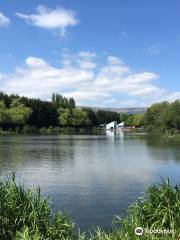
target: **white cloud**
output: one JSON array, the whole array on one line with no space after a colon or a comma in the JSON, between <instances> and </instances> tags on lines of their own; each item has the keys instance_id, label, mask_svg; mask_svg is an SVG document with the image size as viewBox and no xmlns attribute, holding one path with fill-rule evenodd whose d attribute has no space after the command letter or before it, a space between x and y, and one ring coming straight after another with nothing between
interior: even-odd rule
<instances>
[{"instance_id":1,"label":"white cloud","mask_svg":"<svg viewBox=\"0 0 180 240\"><path fill-rule=\"evenodd\" d=\"M0 11L0 26L8 26L10 23L10 19L2 13Z\"/></svg>"},{"instance_id":2,"label":"white cloud","mask_svg":"<svg viewBox=\"0 0 180 240\"><path fill-rule=\"evenodd\" d=\"M108 56L107 61L109 65L116 65L123 64L123 61L116 57L112 56Z\"/></svg>"},{"instance_id":3,"label":"white cloud","mask_svg":"<svg viewBox=\"0 0 180 240\"><path fill-rule=\"evenodd\" d=\"M33 67L41 67L49 65L42 59L33 57L32 57L28 57L25 61L26 65Z\"/></svg>"},{"instance_id":4,"label":"white cloud","mask_svg":"<svg viewBox=\"0 0 180 240\"><path fill-rule=\"evenodd\" d=\"M15 13L15 15L24 20L29 24L32 25L42 28L48 29L51 30L59 30L62 36L65 35L66 30L68 26L73 26L77 25L79 21L77 19L75 13L71 10L67 10L61 7L60 8L52 9L46 8L45 6L41 5L39 5L36 10L38 12L35 14L31 14L29 15L21 13Z\"/></svg>"},{"instance_id":5,"label":"white cloud","mask_svg":"<svg viewBox=\"0 0 180 240\"><path fill-rule=\"evenodd\" d=\"M62 63L66 66L75 65L83 69L92 69L96 67L96 65L94 61L96 57L96 54L93 52L89 52L81 51L76 54L73 55L69 53L70 52L66 49L64 49L64 51L62 53L63 58Z\"/></svg>"},{"instance_id":6,"label":"white cloud","mask_svg":"<svg viewBox=\"0 0 180 240\"><path fill-rule=\"evenodd\" d=\"M147 106L154 102L166 100L171 101L180 98L180 92L171 92L164 88L158 87L156 83L160 77L157 73L151 72L134 72L121 60L113 56L108 56L106 60L106 64L102 66L97 62L97 58L95 53L82 51L72 55L68 50L63 50L61 57L61 61L62 65L58 67L54 67L43 59L31 56L26 59L24 65L16 67L13 73L9 74L0 73L0 84L3 91L10 93L14 92L23 95L45 99L50 99L52 92L57 92L62 93L66 96L70 97L70 96L74 97L78 104L84 105L113 107L142 106Z\"/></svg>"},{"instance_id":7,"label":"white cloud","mask_svg":"<svg viewBox=\"0 0 180 240\"><path fill-rule=\"evenodd\" d=\"M55 68L50 65L42 59L33 57L28 57L25 61L25 65L22 67L16 67L15 72L12 74L7 75L3 75L4 86L4 90L10 93L15 91L21 95L26 95L34 97L48 98L54 90L55 91L61 92L61 91L70 89L77 86L79 84L84 84L88 81L94 78L94 74L90 71L86 71L82 69L71 66L63 68ZM0 81L2 81L1 77Z\"/></svg>"}]
</instances>

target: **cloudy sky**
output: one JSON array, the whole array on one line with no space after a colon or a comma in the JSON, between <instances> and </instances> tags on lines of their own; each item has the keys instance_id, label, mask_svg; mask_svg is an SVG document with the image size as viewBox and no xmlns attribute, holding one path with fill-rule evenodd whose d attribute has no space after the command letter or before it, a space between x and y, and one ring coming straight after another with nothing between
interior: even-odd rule
<instances>
[{"instance_id":1,"label":"cloudy sky","mask_svg":"<svg viewBox=\"0 0 180 240\"><path fill-rule=\"evenodd\" d=\"M50 100L52 92L60 93L70 97L74 97L78 105L110 107L137 107L148 106L154 102L165 100L172 101L180 98L180 16L179 12L180 6L179 0L150 0L85 0L38 0L32 0L24 1L16 0L16 4L10 0L0 1L0 91Z\"/></svg>"}]
</instances>

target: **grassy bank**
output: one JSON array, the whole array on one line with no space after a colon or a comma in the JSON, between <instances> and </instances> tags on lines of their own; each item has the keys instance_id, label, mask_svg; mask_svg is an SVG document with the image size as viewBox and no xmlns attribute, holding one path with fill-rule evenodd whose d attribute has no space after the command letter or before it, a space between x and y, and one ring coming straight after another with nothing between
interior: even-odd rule
<instances>
[{"instance_id":1,"label":"grassy bank","mask_svg":"<svg viewBox=\"0 0 180 240\"><path fill-rule=\"evenodd\" d=\"M179 186L171 186L168 181L156 186L151 186L147 191L144 197L140 199L130 207L128 216L124 219L120 219L119 217L115 217L113 221L113 228L110 232L106 232L98 228L89 235L85 234L81 234L75 230L71 221L70 218L63 213L53 214L49 206L48 200L41 198L39 188L34 194L31 190L26 190L21 186L16 183L14 174L11 178L2 179L0 182L0 239L7 240L61 240L65 239L70 240L83 240L87 239L94 240L134 240L139 238L144 240L167 239L176 239L179 237L180 229L180 190ZM173 230L173 233L169 234L148 234L144 233L141 237L137 237L134 232L134 229L139 226L145 229L153 230L157 229L164 230Z\"/></svg>"},{"instance_id":2,"label":"grassy bank","mask_svg":"<svg viewBox=\"0 0 180 240\"><path fill-rule=\"evenodd\" d=\"M35 126L31 126L25 125L23 128L17 127L13 129L3 130L4 129L0 128L0 135L9 135L26 134L82 134L100 134L103 132L102 129L96 128L97 127L88 128L84 128L66 127L53 127L51 126L47 128L43 127L44 128L36 128Z\"/></svg>"}]
</instances>

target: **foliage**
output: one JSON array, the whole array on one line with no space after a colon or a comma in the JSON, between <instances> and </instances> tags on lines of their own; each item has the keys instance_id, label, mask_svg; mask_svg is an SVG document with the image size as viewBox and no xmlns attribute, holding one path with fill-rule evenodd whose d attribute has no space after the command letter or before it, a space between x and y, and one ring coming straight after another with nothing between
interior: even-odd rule
<instances>
[{"instance_id":1,"label":"foliage","mask_svg":"<svg viewBox=\"0 0 180 240\"><path fill-rule=\"evenodd\" d=\"M43 127L47 127L51 125L56 126L58 125L58 116L57 111L51 102L46 101L42 101L39 99L35 99L24 97L20 97L17 95L8 95L4 93L0 92L0 101L1 103L3 100L3 104L5 104L6 109L10 109L13 104L14 108L15 108L15 106L12 102L18 100L19 104L23 104L23 106L31 109L31 115L26 119L24 124L32 126L36 126L38 128ZM9 117L10 118L6 111L4 115L4 113L2 110L2 102L0 105L0 124L1 126L5 126L7 128L11 128L15 125L10 121ZM18 117L15 111L20 109L18 109L11 109L11 117L13 113L13 119L18 121L21 120L16 118ZM21 107L20 114L22 113L22 109Z\"/></svg>"},{"instance_id":2,"label":"foliage","mask_svg":"<svg viewBox=\"0 0 180 240\"><path fill-rule=\"evenodd\" d=\"M50 210L48 202L46 198L42 199L40 195L40 188L34 193L29 190L26 190L15 182L15 175L11 177L0 181L0 239L7 240L78 240L83 240L87 239L92 240L136 240L137 238L134 232L135 228L140 226L144 229L152 230L159 229L164 230L166 229L174 231L170 234L148 234L145 232L140 238L143 240L151 240L178 239L180 236L180 185L171 186L169 180L165 181L158 185L153 185L148 188L145 195L139 199L136 203L132 204L129 209L129 214L123 220L117 216L113 218L113 226L111 231L105 231L99 228L91 231L90 236L76 232L69 218L61 212L55 215Z\"/></svg>"},{"instance_id":3,"label":"foliage","mask_svg":"<svg viewBox=\"0 0 180 240\"><path fill-rule=\"evenodd\" d=\"M43 101L39 99L35 99L24 97L20 97L17 95L10 95L0 92L0 126L4 131L8 131L12 129L18 132L29 132L37 131L40 129L49 129L49 132L59 127L64 127L85 128L96 127L101 124L106 124L114 121L121 122L125 122L125 126L136 127L143 127L149 132L173 134L180 131L180 100L170 103L166 102L156 103L149 107L145 114L135 114L119 113L110 111L100 110L96 112L89 108L77 108L74 99L63 97L62 95L53 93L52 98L52 102L48 101Z\"/></svg>"},{"instance_id":4,"label":"foliage","mask_svg":"<svg viewBox=\"0 0 180 240\"><path fill-rule=\"evenodd\" d=\"M172 230L172 234L152 234L144 233L140 238L143 240L151 240L178 239L180 236L180 214L179 210L180 204L180 188L178 185L172 186L170 185L169 180L167 180L158 185L154 185L149 187L146 192L145 196L139 199L136 203L131 205L129 209L129 214L126 218L122 219L117 216L114 219L113 223L114 223L112 231L106 232L98 228L97 229L94 234L91 235L91 240L101 240L105 239L110 240L136 240L137 236L135 235L134 231L136 227L142 227L143 229L154 230Z\"/></svg>"},{"instance_id":5,"label":"foliage","mask_svg":"<svg viewBox=\"0 0 180 240\"><path fill-rule=\"evenodd\" d=\"M113 121L115 121L119 122L120 120L120 115L116 112L108 111L100 110L96 113L97 123L98 124L105 124L109 123Z\"/></svg>"},{"instance_id":6,"label":"foliage","mask_svg":"<svg viewBox=\"0 0 180 240\"><path fill-rule=\"evenodd\" d=\"M126 122L129 116L127 113L120 113L119 116L120 122Z\"/></svg>"},{"instance_id":7,"label":"foliage","mask_svg":"<svg viewBox=\"0 0 180 240\"><path fill-rule=\"evenodd\" d=\"M29 118L32 113L32 112L31 108L27 107L23 104L17 99L13 99L12 103L11 103L10 107L7 111L10 116L11 121L9 122L13 125L24 125Z\"/></svg>"},{"instance_id":8,"label":"foliage","mask_svg":"<svg viewBox=\"0 0 180 240\"><path fill-rule=\"evenodd\" d=\"M63 95L53 93L52 96L52 103L55 107L56 109L63 108L67 108L72 109L76 107L75 104L75 102L73 98L69 98L69 99L65 97L61 96Z\"/></svg>"},{"instance_id":9,"label":"foliage","mask_svg":"<svg viewBox=\"0 0 180 240\"><path fill-rule=\"evenodd\" d=\"M38 132L38 130L36 126L24 125L22 129L22 133L34 133Z\"/></svg>"},{"instance_id":10,"label":"foliage","mask_svg":"<svg viewBox=\"0 0 180 240\"><path fill-rule=\"evenodd\" d=\"M125 125L128 126L133 127L138 127L136 128L141 127L144 125L144 114L135 114L133 115L128 115L125 121Z\"/></svg>"},{"instance_id":11,"label":"foliage","mask_svg":"<svg viewBox=\"0 0 180 240\"><path fill-rule=\"evenodd\" d=\"M129 115L125 122L126 127L127 126L131 126L130 127L134 126L134 115Z\"/></svg>"},{"instance_id":12,"label":"foliage","mask_svg":"<svg viewBox=\"0 0 180 240\"><path fill-rule=\"evenodd\" d=\"M9 108L7 108L3 100L2 102L1 100L0 105L0 124L2 125L6 125L17 126L24 125L32 113L32 110L24 105L25 104L20 103L19 99L13 99L11 104Z\"/></svg>"},{"instance_id":13,"label":"foliage","mask_svg":"<svg viewBox=\"0 0 180 240\"><path fill-rule=\"evenodd\" d=\"M72 231L72 224L67 216L60 212L56 215L52 214L52 211L50 210L48 202L46 198L42 199L40 195L40 188L34 193L29 190L25 190L22 186L16 184L14 174L12 177L0 182L0 239L6 240L17 239L15 240L40 239L46 240L65 239L72 239L73 232Z\"/></svg>"},{"instance_id":14,"label":"foliage","mask_svg":"<svg viewBox=\"0 0 180 240\"><path fill-rule=\"evenodd\" d=\"M179 132L180 128L180 100L176 100L176 101L171 103L165 102L153 104L147 111L145 115L145 126L148 131L153 132L170 132L174 133L177 129Z\"/></svg>"},{"instance_id":15,"label":"foliage","mask_svg":"<svg viewBox=\"0 0 180 240\"><path fill-rule=\"evenodd\" d=\"M3 100L1 101L0 102L0 125L3 126L6 124L10 123L10 116L7 111L6 106L4 102L4 100Z\"/></svg>"},{"instance_id":16,"label":"foliage","mask_svg":"<svg viewBox=\"0 0 180 240\"><path fill-rule=\"evenodd\" d=\"M144 114L135 114L134 117L133 121L133 125L136 127L140 127L144 125Z\"/></svg>"},{"instance_id":17,"label":"foliage","mask_svg":"<svg viewBox=\"0 0 180 240\"><path fill-rule=\"evenodd\" d=\"M88 116L88 118L91 122L93 127L94 126L97 126L98 125L98 121L96 113L90 108L82 108L82 110L86 111Z\"/></svg>"},{"instance_id":18,"label":"foliage","mask_svg":"<svg viewBox=\"0 0 180 240\"><path fill-rule=\"evenodd\" d=\"M39 99L33 99L29 98L23 97L20 99L21 103L25 104L25 106L30 107L33 111L31 115L26 124L31 126L35 126L38 128L51 126L57 126L58 124L58 115L57 111L51 102L45 101L43 101Z\"/></svg>"},{"instance_id":19,"label":"foliage","mask_svg":"<svg viewBox=\"0 0 180 240\"><path fill-rule=\"evenodd\" d=\"M38 231L31 231L28 227L24 227L22 231L18 231L14 240L43 240L43 239Z\"/></svg>"},{"instance_id":20,"label":"foliage","mask_svg":"<svg viewBox=\"0 0 180 240\"><path fill-rule=\"evenodd\" d=\"M68 109L61 108L58 110L59 116L59 122L60 126L80 127L87 127L92 125L92 123L90 119L89 120L88 115L86 111L81 109L77 109L77 108L72 109L66 108Z\"/></svg>"}]
</instances>

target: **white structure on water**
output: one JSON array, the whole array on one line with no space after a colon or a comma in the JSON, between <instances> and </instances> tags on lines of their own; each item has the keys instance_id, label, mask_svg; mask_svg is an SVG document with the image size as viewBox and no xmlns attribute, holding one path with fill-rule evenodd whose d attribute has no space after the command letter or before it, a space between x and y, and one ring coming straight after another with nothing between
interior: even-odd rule
<instances>
[{"instance_id":1,"label":"white structure on water","mask_svg":"<svg viewBox=\"0 0 180 240\"><path fill-rule=\"evenodd\" d=\"M115 121L112 122L106 125L106 129L108 130L115 129L117 125L117 122Z\"/></svg>"},{"instance_id":2,"label":"white structure on water","mask_svg":"<svg viewBox=\"0 0 180 240\"><path fill-rule=\"evenodd\" d=\"M117 124L116 128L123 128L124 126L124 122L120 122L122 123Z\"/></svg>"},{"instance_id":3,"label":"white structure on water","mask_svg":"<svg viewBox=\"0 0 180 240\"><path fill-rule=\"evenodd\" d=\"M106 125L106 130L120 129L122 129L124 126L124 122L122 122L118 124L116 123L118 122L114 121Z\"/></svg>"}]
</instances>

